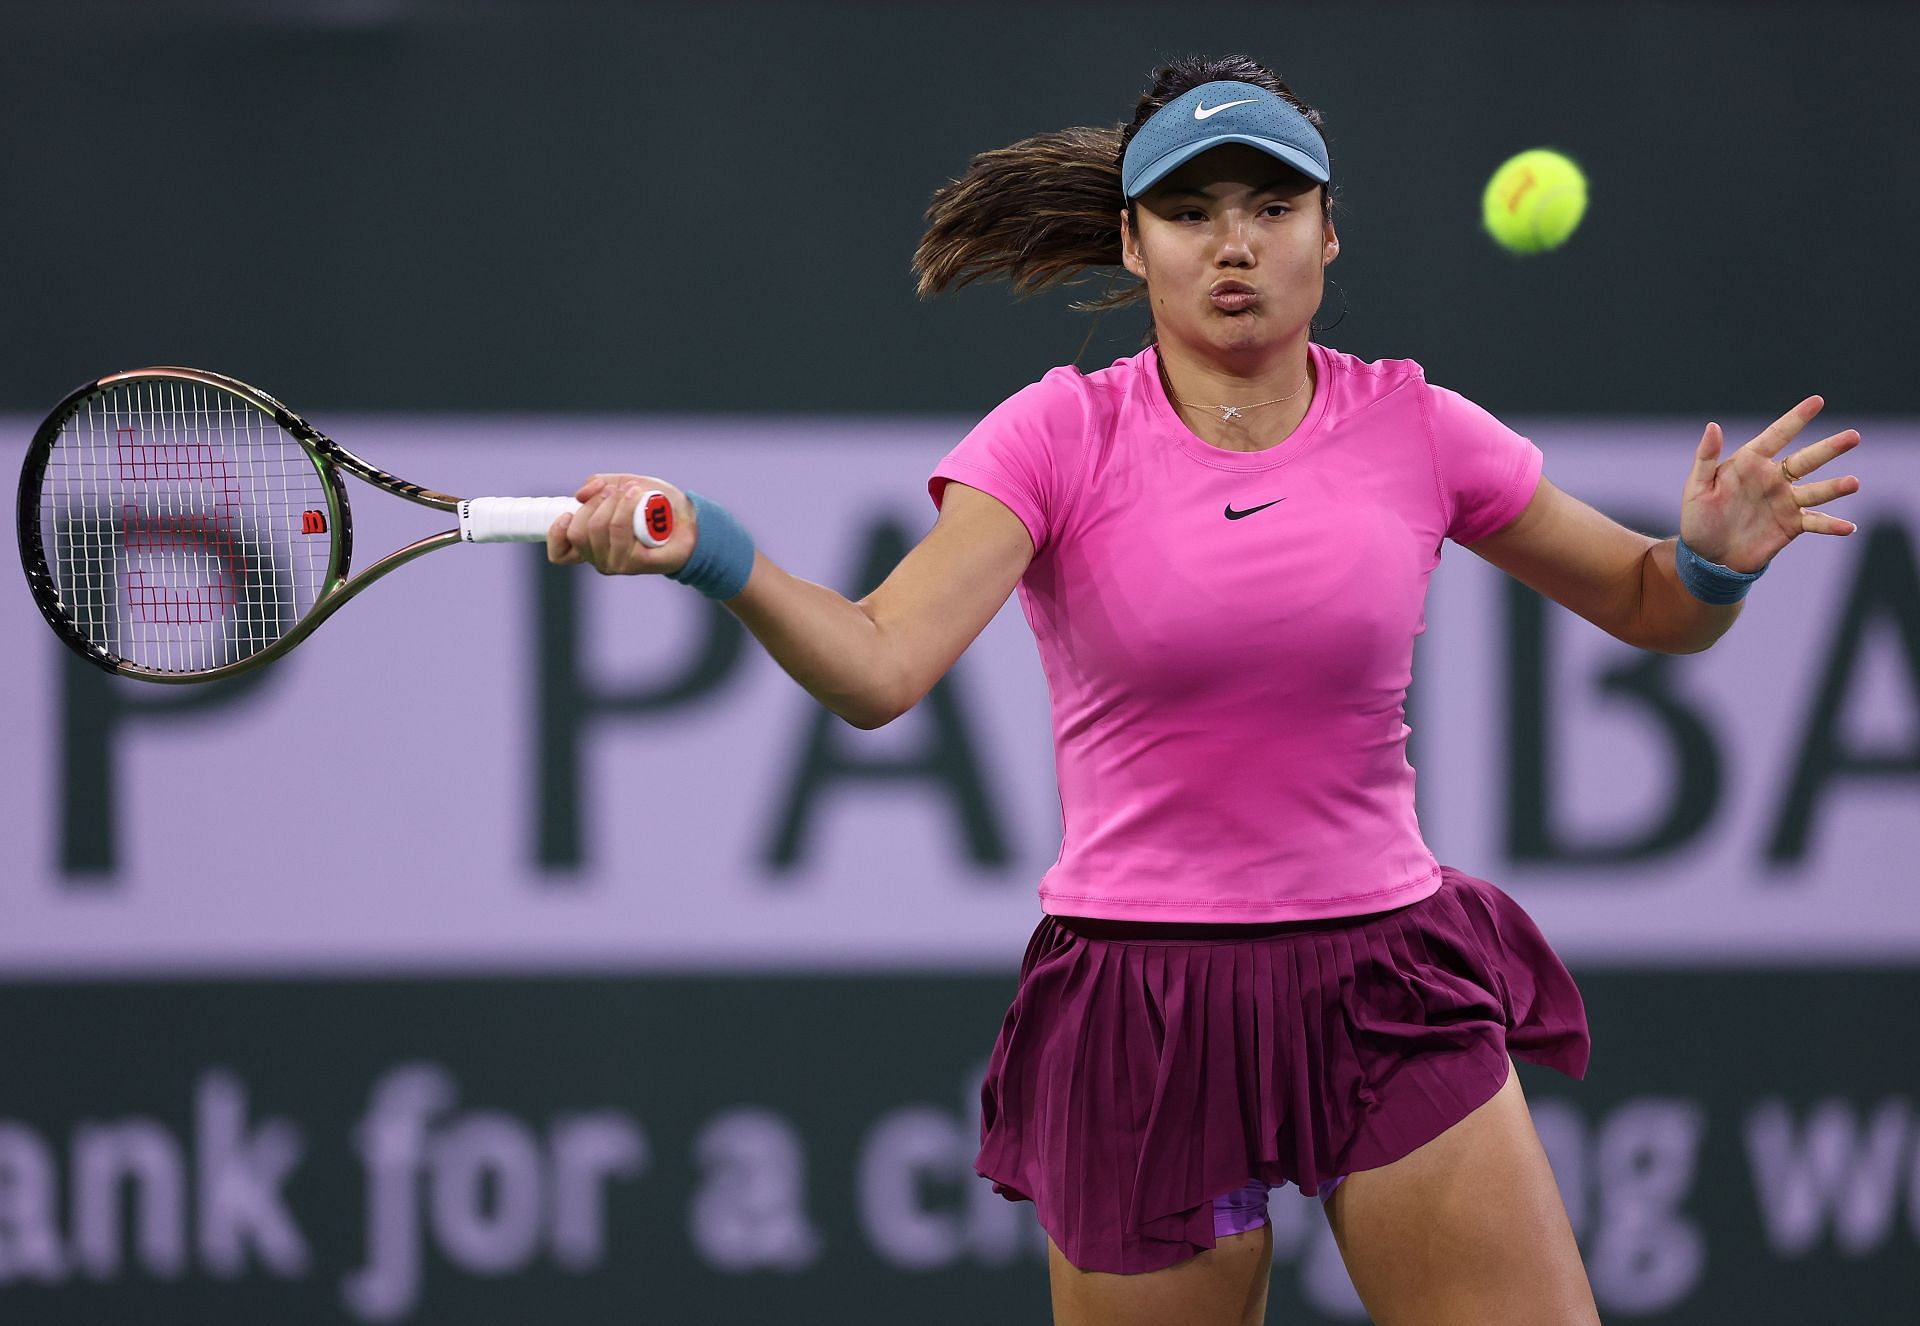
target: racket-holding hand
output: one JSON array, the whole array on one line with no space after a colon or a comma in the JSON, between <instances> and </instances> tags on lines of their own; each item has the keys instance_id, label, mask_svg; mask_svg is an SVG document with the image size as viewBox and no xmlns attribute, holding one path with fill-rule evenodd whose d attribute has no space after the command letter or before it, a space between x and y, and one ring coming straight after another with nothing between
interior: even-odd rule
<instances>
[{"instance_id":1,"label":"racket-holding hand","mask_svg":"<svg viewBox=\"0 0 1920 1326\"><path fill-rule=\"evenodd\" d=\"M1804 533L1844 536L1855 532L1855 523L1810 508L1860 491L1860 480L1851 475L1812 481L1811 474L1861 443L1861 433L1850 428L1788 453L1788 446L1825 405L1823 398L1811 395L1722 462L1723 436L1717 422L1707 426L1683 491L1680 537L1700 556L1740 573L1761 571L1791 540Z\"/></svg>"},{"instance_id":2,"label":"racket-holding hand","mask_svg":"<svg viewBox=\"0 0 1920 1326\"><path fill-rule=\"evenodd\" d=\"M674 485L654 477L629 474L595 474L574 495L581 508L556 519L547 531L548 560L557 565L589 564L605 575L667 574L680 570L690 558L697 536L696 513L685 493ZM674 530L662 546L650 548L635 535L635 514L647 492L662 491L672 504Z\"/></svg>"}]
</instances>

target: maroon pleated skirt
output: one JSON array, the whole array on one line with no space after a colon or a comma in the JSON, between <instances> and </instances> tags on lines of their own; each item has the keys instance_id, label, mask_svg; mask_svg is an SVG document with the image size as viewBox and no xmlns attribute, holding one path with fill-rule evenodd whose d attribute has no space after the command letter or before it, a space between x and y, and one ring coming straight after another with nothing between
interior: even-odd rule
<instances>
[{"instance_id":1,"label":"maroon pleated skirt","mask_svg":"<svg viewBox=\"0 0 1920 1326\"><path fill-rule=\"evenodd\" d=\"M1498 887L1445 866L1437 892L1415 904L1365 916L1257 927L1137 924L1045 916L1033 934L982 1085L982 1145L974 1166L1008 1200L1033 1200L1040 1223L1072 1264L1086 1270L1136 1274L1161 1269L1215 1246L1214 1199L1256 1180L1312 1193L1339 1177L1402 1159L1492 1098L1509 1074L1508 1053L1583 1078L1591 1047L1582 1000L1570 975L1524 910Z\"/></svg>"}]
</instances>

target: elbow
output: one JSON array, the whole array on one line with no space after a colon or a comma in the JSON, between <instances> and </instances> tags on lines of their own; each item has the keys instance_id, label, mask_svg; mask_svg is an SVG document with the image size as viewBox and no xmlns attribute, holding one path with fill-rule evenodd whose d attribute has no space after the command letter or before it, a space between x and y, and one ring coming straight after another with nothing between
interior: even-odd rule
<instances>
[{"instance_id":1,"label":"elbow","mask_svg":"<svg viewBox=\"0 0 1920 1326\"><path fill-rule=\"evenodd\" d=\"M814 698L819 704L851 727L865 731L873 730L888 725L899 713L880 693L863 691L858 693L830 695L814 692Z\"/></svg>"},{"instance_id":2,"label":"elbow","mask_svg":"<svg viewBox=\"0 0 1920 1326\"><path fill-rule=\"evenodd\" d=\"M1736 604L1690 623L1688 629L1651 631L1644 629L1616 634L1624 642L1646 651L1674 655L1690 655L1704 652L1713 646L1732 626L1739 614L1740 605Z\"/></svg>"},{"instance_id":3,"label":"elbow","mask_svg":"<svg viewBox=\"0 0 1920 1326\"><path fill-rule=\"evenodd\" d=\"M913 706L913 702L899 704L897 692L889 688L875 687L860 695L829 707L850 726L863 731L876 730L889 724Z\"/></svg>"},{"instance_id":4,"label":"elbow","mask_svg":"<svg viewBox=\"0 0 1920 1326\"><path fill-rule=\"evenodd\" d=\"M1690 655L1701 653L1711 646L1713 640L1695 641L1676 641L1641 645L1642 649L1674 656Z\"/></svg>"},{"instance_id":5,"label":"elbow","mask_svg":"<svg viewBox=\"0 0 1920 1326\"><path fill-rule=\"evenodd\" d=\"M841 711L837 714L851 727L864 731L876 730L887 725L898 715L890 712L874 711Z\"/></svg>"},{"instance_id":6,"label":"elbow","mask_svg":"<svg viewBox=\"0 0 1920 1326\"><path fill-rule=\"evenodd\" d=\"M851 725L862 730L874 730L886 726L914 708L930 690L930 685L906 690L896 688L886 691L870 703L846 707L837 711Z\"/></svg>"},{"instance_id":7,"label":"elbow","mask_svg":"<svg viewBox=\"0 0 1920 1326\"><path fill-rule=\"evenodd\" d=\"M1737 612L1737 605L1734 613L1708 630L1677 642L1665 651L1677 655L1704 653L1721 639L1731 627Z\"/></svg>"},{"instance_id":8,"label":"elbow","mask_svg":"<svg viewBox=\"0 0 1920 1326\"><path fill-rule=\"evenodd\" d=\"M921 697L917 696L901 704L897 695L892 695L876 703L849 707L839 711L842 718L852 726L862 730L876 730L889 724L913 708Z\"/></svg>"},{"instance_id":9,"label":"elbow","mask_svg":"<svg viewBox=\"0 0 1920 1326\"><path fill-rule=\"evenodd\" d=\"M1675 655L1690 655L1704 652L1717 642L1723 632L1715 632L1710 635L1677 642L1671 647L1663 651Z\"/></svg>"},{"instance_id":10,"label":"elbow","mask_svg":"<svg viewBox=\"0 0 1920 1326\"><path fill-rule=\"evenodd\" d=\"M1697 653L1712 642L1681 638L1665 632L1648 631L1637 624L1631 628L1611 633L1619 640L1641 651L1671 655L1679 655Z\"/></svg>"}]
</instances>

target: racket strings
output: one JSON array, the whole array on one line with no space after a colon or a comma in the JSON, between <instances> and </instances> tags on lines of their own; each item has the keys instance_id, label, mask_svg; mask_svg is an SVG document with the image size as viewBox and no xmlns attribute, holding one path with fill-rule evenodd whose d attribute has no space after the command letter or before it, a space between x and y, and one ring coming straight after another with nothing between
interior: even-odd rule
<instances>
[{"instance_id":1,"label":"racket strings","mask_svg":"<svg viewBox=\"0 0 1920 1326\"><path fill-rule=\"evenodd\" d=\"M303 447L268 415L236 396L195 382L162 378L120 383L83 400L49 451L41 492L42 540L57 591L75 628L86 640L143 669L173 673L203 672L248 658L279 640L320 599L331 558L332 530L326 483Z\"/></svg>"}]
</instances>

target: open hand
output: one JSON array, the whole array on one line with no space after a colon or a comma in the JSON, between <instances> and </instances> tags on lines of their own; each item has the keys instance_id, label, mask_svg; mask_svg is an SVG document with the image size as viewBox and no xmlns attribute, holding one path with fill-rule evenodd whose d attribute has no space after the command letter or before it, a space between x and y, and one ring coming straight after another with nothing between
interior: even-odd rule
<instances>
[{"instance_id":1,"label":"open hand","mask_svg":"<svg viewBox=\"0 0 1920 1326\"><path fill-rule=\"evenodd\" d=\"M1780 454L1825 405L1818 395L1807 398L1720 464L1723 437L1718 423L1708 423L1683 491L1680 535L1698 555L1738 572L1757 572L1801 532L1848 536L1858 526L1811 508L1860 490L1859 480L1851 475L1807 483L1807 478L1815 471L1863 441L1857 430L1847 429L1785 455Z\"/></svg>"}]
</instances>

